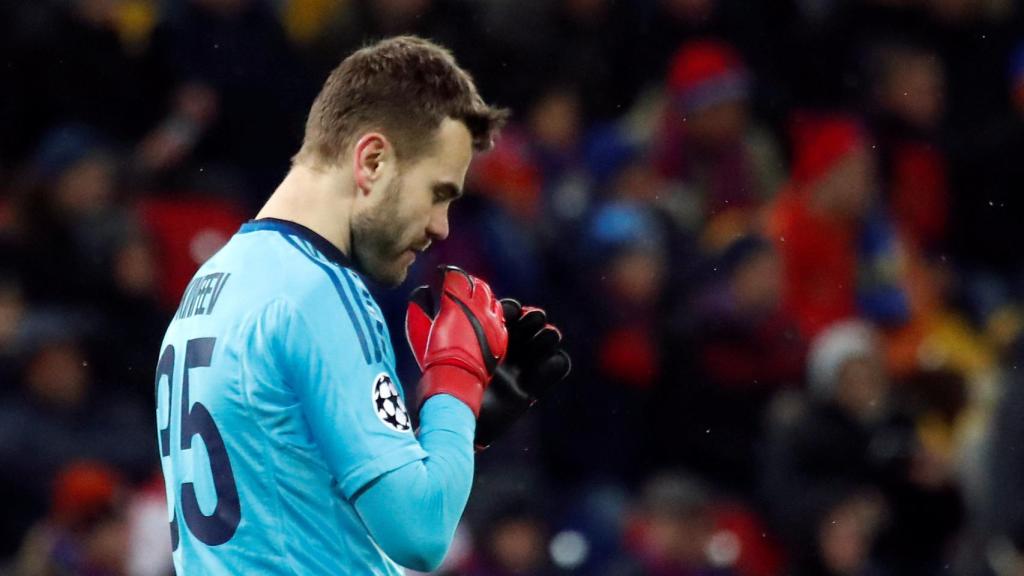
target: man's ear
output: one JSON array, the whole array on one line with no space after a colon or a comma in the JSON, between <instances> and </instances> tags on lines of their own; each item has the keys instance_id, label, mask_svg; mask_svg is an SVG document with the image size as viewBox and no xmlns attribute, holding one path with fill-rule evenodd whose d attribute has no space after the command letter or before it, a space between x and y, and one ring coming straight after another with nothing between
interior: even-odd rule
<instances>
[{"instance_id":1,"label":"man's ear","mask_svg":"<svg viewBox=\"0 0 1024 576\"><path fill-rule=\"evenodd\" d=\"M374 132L365 134L356 142L353 157L353 172L358 190L364 194L369 193L375 181L382 175L385 163L392 159L392 147L386 137L379 133Z\"/></svg>"}]
</instances>

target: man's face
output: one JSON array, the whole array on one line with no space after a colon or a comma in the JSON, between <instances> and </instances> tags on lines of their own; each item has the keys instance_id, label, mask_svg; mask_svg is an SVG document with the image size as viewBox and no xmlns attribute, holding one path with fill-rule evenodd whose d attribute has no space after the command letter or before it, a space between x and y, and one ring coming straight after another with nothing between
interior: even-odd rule
<instances>
[{"instance_id":1,"label":"man's face","mask_svg":"<svg viewBox=\"0 0 1024 576\"><path fill-rule=\"evenodd\" d=\"M780 306L782 294L782 273L781 262L777 254L770 248L766 248L751 256L738 266L731 278L733 294L740 309L749 315L758 315L773 312Z\"/></svg>"},{"instance_id":2,"label":"man's face","mask_svg":"<svg viewBox=\"0 0 1024 576\"><path fill-rule=\"evenodd\" d=\"M889 397L889 381L881 359L872 354L852 358L846 361L840 370L837 388L837 399L849 411L861 420L869 422L884 413Z\"/></svg>"},{"instance_id":3,"label":"man's face","mask_svg":"<svg viewBox=\"0 0 1024 576\"><path fill-rule=\"evenodd\" d=\"M742 139L749 123L749 104L741 98L733 101L720 102L686 116L684 127L696 145L706 150L713 151L722 149L734 145Z\"/></svg>"},{"instance_id":4,"label":"man's face","mask_svg":"<svg viewBox=\"0 0 1024 576\"><path fill-rule=\"evenodd\" d=\"M853 220L863 217L870 209L873 201L876 187L877 170L874 157L866 146L860 146L830 168L827 174L814 183L815 195L826 199L830 211L842 218Z\"/></svg>"},{"instance_id":5,"label":"man's face","mask_svg":"<svg viewBox=\"0 0 1024 576\"><path fill-rule=\"evenodd\" d=\"M448 236L447 214L450 203L460 196L472 154L472 142L469 130L460 122L445 118L437 131L433 145L418 158L408 160L384 177L371 193L377 198L363 210L355 215L352 222L352 250L354 259L360 270L378 282L390 286L397 286L404 280L417 252L425 250L433 240L442 240Z\"/></svg>"}]
</instances>

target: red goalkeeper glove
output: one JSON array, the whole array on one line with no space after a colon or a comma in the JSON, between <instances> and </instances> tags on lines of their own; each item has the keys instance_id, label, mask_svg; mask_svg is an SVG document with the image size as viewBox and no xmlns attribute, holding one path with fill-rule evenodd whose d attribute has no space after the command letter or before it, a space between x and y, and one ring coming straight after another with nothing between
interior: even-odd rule
<instances>
[{"instance_id":1,"label":"red goalkeeper glove","mask_svg":"<svg viewBox=\"0 0 1024 576\"><path fill-rule=\"evenodd\" d=\"M475 415L479 415L482 398L485 390L506 353L508 339L502 307L486 283L453 266L439 267L439 281L435 287L421 286L411 293L406 318L406 335L415 357L423 373L419 385L420 405L435 394L450 394L467 404Z\"/></svg>"}]
</instances>

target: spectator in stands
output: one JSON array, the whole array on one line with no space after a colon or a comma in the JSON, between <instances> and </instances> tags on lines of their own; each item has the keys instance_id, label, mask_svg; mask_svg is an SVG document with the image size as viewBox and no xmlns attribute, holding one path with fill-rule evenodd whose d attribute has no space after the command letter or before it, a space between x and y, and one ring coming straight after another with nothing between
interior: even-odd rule
<instances>
[{"instance_id":1,"label":"spectator in stands","mask_svg":"<svg viewBox=\"0 0 1024 576\"><path fill-rule=\"evenodd\" d=\"M153 377L151 366L153 350L158 350L168 318L173 312L160 307L159 296L161 277L159 264L151 240L141 233L122 238L114 250L110 269L109 290L96 303L102 310L101 327L99 331L100 348L117 352L97 358L97 368L101 380L125 399L130 399L147 408L152 407Z\"/></svg>"},{"instance_id":2,"label":"spectator in stands","mask_svg":"<svg viewBox=\"0 0 1024 576\"><path fill-rule=\"evenodd\" d=\"M885 518L885 506L876 493L869 490L848 488L836 490L833 494L825 496L814 518L814 530L807 555L797 558L794 569L794 576L867 576L899 574L884 567L875 557L873 551Z\"/></svg>"},{"instance_id":3,"label":"spectator in stands","mask_svg":"<svg viewBox=\"0 0 1024 576\"><path fill-rule=\"evenodd\" d=\"M898 324L905 321L908 311L902 284L902 249L882 209L876 203L877 179L875 154L861 124L852 118L837 116L797 117L794 126L794 160L790 182L779 195L772 210L768 229L782 256L784 273L784 300L786 308L796 319L803 335L809 339L833 322L861 313L881 323Z\"/></svg>"},{"instance_id":4,"label":"spectator in stands","mask_svg":"<svg viewBox=\"0 0 1024 576\"><path fill-rule=\"evenodd\" d=\"M780 259L774 244L760 236L746 236L736 240L712 261L707 278L686 314L688 335L682 336L680 345L692 349L697 359L698 375L689 382L677 383L687 394L672 404L687 415L674 423L681 441L688 445L686 458L721 485L752 493L756 476L755 457L765 407L779 390L800 385L803 378L805 343L794 320L782 308L782 273Z\"/></svg>"},{"instance_id":5,"label":"spectator in stands","mask_svg":"<svg viewBox=\"0 0 1024 576\"><path fill-rule=\"evenodd\" d=\"M948 160L941 140L946 96L944 66L937 53L923 46L888 43L875 48L871 108L874 140L878 147L880 179L888 185L883 193L898 228L913 249L931 253L943 248L943 242L947 235L950 203Z\"/></svg>"},{"instance_id":6,"label":"spectator in stands","mask_svg":"<svg viewBox=\"0 0 1024 576\"><path fill-rule=\"evenodd\" d=\"M7 270L0 272L0 398L5 398L15 392L13 384L16 380L19 363L19 349L24 329L24 320L27 312L24 292L20 280L14 271Z\"/></svg>"},{"instance_id":7,"label":"spectator in stands","mask_svg":"<svg viewBox=\"0 0 1024 576\"><path fill-rule=\"evenodd\" d=\"M662 474L646 482L638 499L637 509L629 523L626 536L628 556L604 573L608 576L732 576L737 573L723 565L729 564L722 558L716 558L712 550L712 538L714 534L714 521L712 512L714 501L703 486L691 478L674 474Z\"/></svg>"},{"instance_id":8,"label":"spectator in stands","mask_svg":"<svg viewBox=\"0 0 1024 576\"><path fill-rule=\"evenodd\" d=\"M13 576L54 576L58 575L127 576L126 545L129 534L127 515L128 496L126 487L114 469L96 462L83 461L70 463L60 471L54 480L49 515L33 527L23 543L13 572Z\"/></svg>"},{"instance_id":9,"label":"spectator in stands","mask_svg":"<svg viewBox=\"0 0 1024 576\"><path fill-rule=\"evenodd\" d=\"M51 482L62 467L77 459L95 459L117 469L134 478L148 476L156 464L156 451L151 422L132 404L119 396L98 393L93 380L89 355L73 335L75 327L54 318L48 326L38 319L34 343L27 354L21 394L0 405L0 494L9 505L0 523L4 543L16 545L25 529L45 511Z\"/></svg>"},{"instance_id":10,"label":"spectator in stands","mask_svg":"<svg viewBox=\"0 0 1024 576\"><path fill-rule=\"evenodd\" d=\"M1024 486L1024 456L1019 448L1024 436L1024 421L1019 417L1024 406L1024 375L1021 371L1021 366L1024 362L1024 338L1020 338L1010 356L1011 369L1006 371L1003 386L1004 394L993 423L991 450L992 454L987 485L989 508L984 515L992 521L988 544L991 561L1001 558L1003 564L1016 565L1016 572L1007 569L996 571L999 576L1006 574L1017 574L1024 566L1024 503L1019 496Z\"/></svg>"},{"instance_id":11,"label":"spectator in stands","mask_svg":"<svg viewBox=\"0 0 1024 576\"><path fill-rule=\"evenodd\" d=\"M779 255L774 244L760 236L743 236L731 243L714 261L714 268L695 313L700 318L701 352L703 370L715 385L733 389L776 388L801 381L803 369L803 347L795 326L782 310L782 269Z\"/></svg>"},{"instance_id":12,"label":"spectator in stands","mask_svg":"<svg viewBox=\"0 0 1024 576\"><path fill-rule=\"evenodd\" d=\"M476 554L469 567L459 572L465 576L542 576L554 574L547 556L548 540L546 524L542 516L529 504L520 500L513 500L504 503L483 523Z\"/></svg>"},{"instance_id":13,"label":"spectator in stands","mask_svg":"<svg viewBox=\"0 0 1024 576\"><path fill-rule=\"evenodd\" d=\"M908 285L913 311L912 320L903 328L886 336L887 358L893 376L900 379L903 395L917 405L916 418L922 442L927 445L931 463L921 469L955 474L970 519L962 533L961 549L976 562L982 553L980 543L988 532L991 508L990 475L992 446L992 422L999 405L992 401L991 393L999 387L1004 369L1000 364L1000 354L1011 346L1020 325L1016 311L1009 305L995 311L981 324L972 318L962 304L970 294L953 258L942 256L928 260L921 258L911 263Z\"/></svg>"},{"instance_id":14,"label":"spectator in stands","mask_svg":"<svg viewBox=\"0 0 1024 576\"><path fill-rule=\"evenodd\" d=\"M834 325L820 334L812 344L808 359L809 397L807 401L784 399L776 405L769 422L766 450L763 456L761 479L765 502L780 532L797 553L798 567L828 563L832 542L847 540L826 530L833 514L843 514L851 506L879 502L875 515L884 513L885 507L880 498L880 483L893 468L901 469L907 456L910 431L895 428L887 422L890 405L890 390L874 331L864 323L853 321ZM844 552L857 558L847 559L844 564L866 564L879 528L875 527L859 538L870 538L867 542L847 542L864 550ZM873 438L885 438L892 443L882 454Z\"/></svg>"},{"instance_id":15,"label":"spectator in stands","mask_svg":"<svg viewBox=\"0 0 1024 576\"><path fill-rule=\"evenodd\" d=\"M115 150L95 129L81 125L66 125L49 132L37 151L20 193L15 229L16 256L24 278L26 293L34 303L90 307L107 292L116 246L139 225L125 205L119 177L120 162Z\"/></svg>"},{"instance_id":16,"label":"spectator in stands","mask_svg":"<svg viewBox=\"0 0 1024 576\"><path fill-rule=\"evenodd\" d=\"M772 196L777 188L781 164L770 136L753 125L750 115L751 75L736 50L727 43L714 40L701 40L683 44L675 54L667 78L667 102L655 149L655 160L662 176L674 182L679 190L664 199L678 226L690 231L702 230L714 248L720 248L738 233L749 231L749 223L760 204Z\"/></svg>"},{"instance_id":17,"label":"spectator in stands","mask_svg":"<svg viewBox=\"0 0 1024 576\"><path fill-rule=\"evenodd\" d=\"M959 494L951 481L951 469L920 440L910 414L896 402L885 370L876 332L860 320L834 324L819 335L812 344L808 358L809 398L806 402L778 403L770 421L761 477L765 501L783 535L794 545L801 566L808 568L835 563L848 567L833 574L862 573L869 566L890 569L894 573L937 574L948 560L948 541L961 519ZM849 533L829 527L836 516L862 520L864 525Z\"/></svg>"},{"instance_id":18,"label":"spectator in stands","mask_svg":"<svg viewBox=\"0 0 1024 576\"><path fill-rule=\"evenodd\" d=\"M577 390L565 390L565 404L552 417L559 425L558 430L550 431L559 466L572 466L593 480L634 481L643 476L653 456L648 439L653 422L647 417L653 392L662 379L664 320L663 310L666 286L666 235L651 206L635 202L614 201L603 205L594 212L579 243L581 273L590 279L591 293L577 294L586 313L586 329L589 335L579 351Z\"/></svg>"},{"instance_id":19,"label":"spectator in stands","mask_svg":"<svg viewBox=\"0 0 1024 576\"><path fill-rule=\"evenodd\" d=\"M581 105L582 97L578 88L568 84L552 84L541 89L538 96L531 104L521 124L513 124L505 130L492 151L482 157L473 167L469 177L475 188L501 206L503 210L534 235L543 237L552 235L553 217L549 212L560 196L571 192L564 189L588 185L583 159L584 127Z\"/></svg>"},{"instance_id":20,"label":"spectator in stands","mask_svg":"<svg viewBox=\"0 0 1024 576\"><path fill-rule=\"evenodd\" d=\"M167 129L159 134L161 140L153 145L153 156L179 172L183 166L196 166L196 171L184 175L186 184L209 172L224 174L221 192L258 204L269 194L273 185L288 168L288 159L300 143L303 117L312 94L310 84L271 6L257 0L189 0L171 5L156 34L173 77L175 100L169 103L177 113L171 115ZM179 146L176 119L187 121L180 124L185 130L198 133L188 135L186 148L177 152L165 163L161 157L166 148ZM211 186L214 178L206 178L206 185Z\"/></svg>"}]
</instances>

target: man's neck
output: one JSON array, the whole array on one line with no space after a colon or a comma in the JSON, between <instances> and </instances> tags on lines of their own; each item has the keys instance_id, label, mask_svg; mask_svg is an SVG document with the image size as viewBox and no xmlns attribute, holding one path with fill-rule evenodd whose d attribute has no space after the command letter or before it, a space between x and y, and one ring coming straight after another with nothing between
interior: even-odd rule
<instances>
[{"instance_id":1,"label":"man's neck","mask_svg":"<svg viewBox=\"0 0 1024 576\"><path fill-rule=\"evenodd\" d=\"M321 170L295 164L255 218L274 218L291 221L303 225L325 238L345 254L350 256L350 217L355 193L345 194L346 183L352 181L339 170L333 169Z\"/></svg>"}]
</instances>

